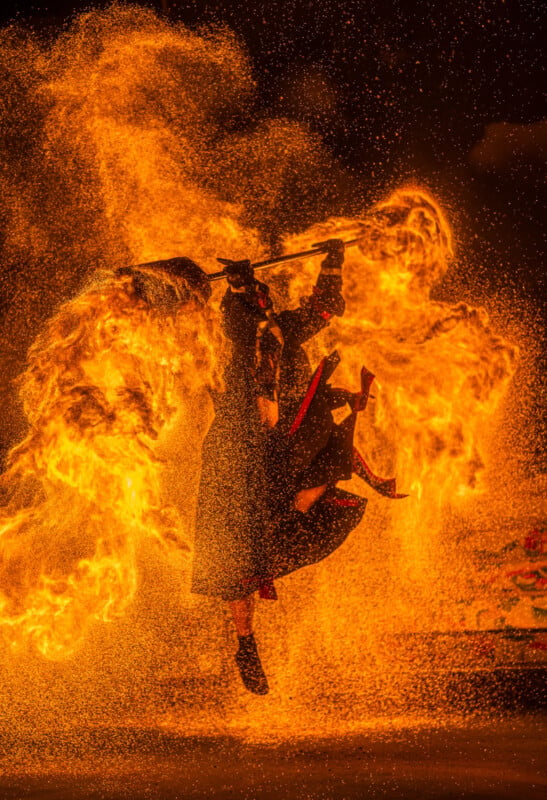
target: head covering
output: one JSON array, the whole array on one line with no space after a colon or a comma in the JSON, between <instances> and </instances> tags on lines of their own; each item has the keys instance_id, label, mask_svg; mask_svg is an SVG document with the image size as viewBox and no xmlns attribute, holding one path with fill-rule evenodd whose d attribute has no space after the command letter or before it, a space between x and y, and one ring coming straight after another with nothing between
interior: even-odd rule
<instances>
[{"instance_id":1,"label":"head covering","mask_svg":"<svg viewBox=\"0 0 547 800\"><path fill-rule=\"evenodd\" d=\"M194 301L204 305L211 296L211 289L207 274L197 264L187 257L175 257L175 258L127 267L117 270L117 275L127 275L131 277L134 290L138 297L153 306L168 311L172 311L184 304Z\"/></svg>"}]
</instances>

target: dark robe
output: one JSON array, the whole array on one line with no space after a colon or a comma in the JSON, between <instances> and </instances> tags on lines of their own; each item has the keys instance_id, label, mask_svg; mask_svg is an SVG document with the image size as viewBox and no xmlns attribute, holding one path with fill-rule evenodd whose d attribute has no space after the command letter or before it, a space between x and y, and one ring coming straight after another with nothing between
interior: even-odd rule
<instances>
[{"instance_id":1,"label":"dark robe","mask_svg":"<svg viewBox=\"0 0 547 800\"><path fill-rule=\"evenodd\" d=\"M342 314L341 279L332 269L321 273L313 294L297 308L274 314L265 286L257 283L256 292L228 290L222 304L224 331L233 343L232 358L225 373L226 391L215 398L215 417L203 444L202 469L197 508L192 592L238 600L259 589L264 597L275 597L273 580L309 564L317 563L335 550L361 521L367 500L335 487L337 480L350 479L353 467L353 435L356 407L341 425L334 424L332 409L348 402L355 395L331 388L328 382L338 362L337 353L322 362L314 376L302 345L326 326L333 313ZM273 430L260 425L256 396L273 398L278 392L280 420ZM326 484L328 489L306 514L290 508L296 491Z\"/></svg>"}]
</instances>

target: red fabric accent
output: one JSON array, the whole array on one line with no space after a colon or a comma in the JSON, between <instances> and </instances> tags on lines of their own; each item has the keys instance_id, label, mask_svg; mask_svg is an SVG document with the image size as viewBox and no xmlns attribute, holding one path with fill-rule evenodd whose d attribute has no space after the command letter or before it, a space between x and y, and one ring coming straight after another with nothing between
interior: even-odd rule
<instances>
[{"instance_id":1,"label":"red fabric accent","mask_svg":"<svg viewBox=\"0 0 547 800\"><path fill-rule=\"evenodd\" d=\"M521 569L519 570L511 571L506 573L507 577L521 577L528 580L533 580L538 576L536 571L529 571L525 569ZM542 579L546 581L547 579Z\"/></svg>"},{"instance_id":2,"label":"red fabric accent","mask_svg":"<svg viewBox=\"0 0 547 800\"><path fill-rule=\"evenodd\" d=\"M538 529L534 529L528 533L524 540L523 544L524 548L530 551L534 551L540 554L547 554L547 531Z\"/></svg>"},{"instance_id":3,"label":"red fabric accent","mask_svg":"<svg viewBox=\"0 0 547 800\"><path fill-rule=\"evenodd\" d=\"M533 641L528 644L529 648L534 650L547 651L547 642L541 641Z\"/></svg>"},{"instance_id":4,"label":"red fabric accent","mask_svg":"<svg viewBox=\"0 0 547 800\"><path fill-rule=\"evenodd\" d=\"M374 474L359 452L354 448L353 456L355 461L357 461L365 471L367 476L370 479L375 482L382 483L386 483L387 481Z\"/></svg>"},{"instance_id":5,"label":"red fabric accent","mask_svg":"<svg viewBox=\"0 0 547 800\"><path fill-rule=\"evenodd\" d=\"M267 307L268 305L268 295L258 290L257 293L257 299L259 307L263 309Z\"/></svg>"},{"instance_id":6,"label":"red fabric accent","mask_svg":"<svg viewBox=\"0 0 547 800\"><path fill-rule=\"evenodd\" d=\"M326 309L323 300L324 292L316 286L312 289L312 295L309 299L310 307L320 316L327 321L331 319L334 314Z\"/></svg>"},{"instance_id":7,"label":"red fabric accent","mask_svg":"<svg viewBox=\"0 0 547 800\"><path fill-rule=\"evenodd\" d=\"M362 500L358 499L331 497L333 498L328 498L325 502L336 505L342 507L358 507L362 504Z\"/></svg>"},{"instance_id":8,"label":"red fabric accent","mask_svg":"<svg viewBox=\"0 0 547 800\"><path fill-rule=\"evenodd\" d=\"M278 599L277 592L274 583L272 579L266 579L259 587L259 598L267 600L274 600L274 601Z\"/></svg>"},{"instance_id":9,"label":"red fabric accent","mask_svg":"<svg viewBox=\"0 0 547 800\"><path fill-rule=\"evenodd\" d=\"M273 578L264 576L256 576L252 578L242 580L242 586L249 589L249 594L250 594L258 590L259 596L262 599L273 600L277 600L278 598L275 586L273 580Z\"/></svg>"},{"instance_id":10,"label":"red fabric accent","mask_svg":"<svg viewBox=\"0 0 547 800\"><path fill-rule=\"evenodd\" d=\"M313 376L305 396L289 431L289 436L294 435L300 426L307 412L319 384L324 367L326 359L323 358Z\"/></svg>"}]
</instances>

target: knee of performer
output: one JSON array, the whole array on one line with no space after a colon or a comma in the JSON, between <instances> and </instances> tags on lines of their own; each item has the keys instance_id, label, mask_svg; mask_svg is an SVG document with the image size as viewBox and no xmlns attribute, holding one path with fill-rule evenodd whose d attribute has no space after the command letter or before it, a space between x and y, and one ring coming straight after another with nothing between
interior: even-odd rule
<instances>
[{"instance_id":1,"label":"knee of performer","mask_svg":"<svg viewBox=\"0 0 547 800\"><path fill-rule=\"evenodd\" d=\"M323 495L327 488L327 484L322 486L316 487L309 489L300 490L295 497L293 504L294 509L301 512L306 513L317 500Z\"/></svg>"}]
</instances>

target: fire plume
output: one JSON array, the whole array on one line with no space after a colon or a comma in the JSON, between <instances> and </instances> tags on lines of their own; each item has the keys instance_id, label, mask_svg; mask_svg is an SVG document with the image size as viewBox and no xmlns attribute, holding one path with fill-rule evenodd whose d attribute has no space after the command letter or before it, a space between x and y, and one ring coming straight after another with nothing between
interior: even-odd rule
<instances>
[{"instance_id":1,"label":"fire plume","mask_svg":"<svg viewBox=\"0 0 547 800\"><path fill-rule=\"evenodd\" d=\"M313 345L316 359L335 345L343 357L335 379L353 387L363 362L377 377L367 421L358 427L357 444L381 475L396 475L399 488L411 496L390 508L391 519L385 522L384 537L390 541L389 568L400 589L392 596L399 598L392 608L397 624L413 629L448 623L439 608L447 594L439 570L443 548L452 548L442 535L444 517L465 498L475 496L484 489L485 467L492 455L491 437L496 417L516 367L518 348L490 329L488 314L484 309L432 299L431 292L446 271L453 256L452 231L438 202L424 187L407 186L392 193L360 218L334 218L284 242L287 249L303 249L312 242L332 237L359 240L358 246L347 249L344 275L347 309L343 318L332 326L320 345ZM317 267L310 258L290 285L293 298L304 295Z\"/></svg>"},{"instance_id":2,"label":"fire plume","mask_svg":"<svg viewBox=\"0 0 547 800\"><path fill-rule=\"evenodd\" d=\"M135 294L130 276L97 278L94 285L60 308L30 349L27 369L19 379L20 393L31 429L23 441L11 451L1 486L6 499L0 520L0 626L11 631L12 641L27 635L43 654L51 658L67 655L78 643L91 619L109 620L123 612L134 596L137 583L136 554L139 538L151 536L189 551L189 532L184 530L175 508L167 506L161 487L161 461L154 452L154 443L195 388L217 384L215 347L218 343L209 314L189 302L168 312L157 305L151 306Z\"/></svg>"},{"instance_id":3,"label":"fire plume","mask_svg":"<svg viewBox=\"0 0 547 800\"><path fill-rule=\"evenodd\" d=\"M50 46L17 32L3 32L1 54L8 96L18 100L2 108L1 153L8 168L1 174L7 233L2 255L8 299L2 318L4 337L13 349L0 357L5 387L24 368L18 387L30 429L9 453L7 470L0 480L0 625L11 646L30 640L46 658L60 659L73 652L94 622L124 614L139 588L138 549L145 537L188 551L200 440L207 419L203 388L218 385L217 358L222 349L214 314L185 303L176 310L146 303L131 293L129 277L97 270L187 255L213 273L217 256L258 260L270 251L263 243L328 215L320 185L336 170L307 128L289 120L255 120L252 116L253 79L247 54L229 31L193 32L138 6L114 5L107 10L84 13ZM344 675L361 675L366 668L363 641L386 632L455 626L445 603L459 563L444 520L481 492L497 466L494 437L518 358L518 349L492 328L485 309L434 298L453 255L452 233L441 202L419 185L401 188L355 217L333 217L282 240L286 252L300 251L328 238L359 239L359 245L347 250L343 275L347 313L309 346L312 364L336 346L343 357L335 381L355 390L363 362L376 376L372 399L357 428L358 445L377 474L397 477L398 488L411 496L394 504L371 496L362 526L327 562L284 579L293 625L280 627L280 614L259 622L270 670L294 689L320 663L325 682L330 680L329 663ZM318 270L317 258L263 273L281 310L309 294ZM199 624L192 617L189 656L178 668L190 671L208 660L208 647L223 655L213 635L200 645L216 623L201 606ZM161 443L170 437L185 509L171 507L165 495ZM181 420L194 430L188 467L174 431ZM88 275L97 276L70 301Z\"/></svg>"}]
</instances>

